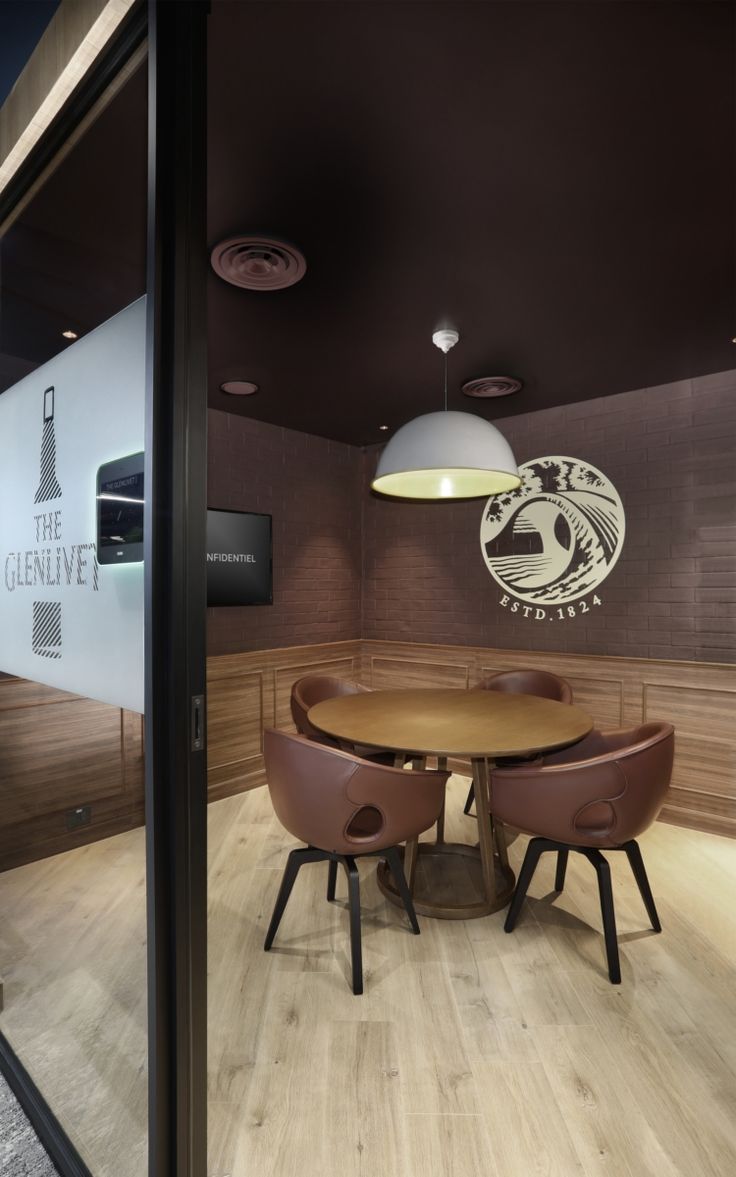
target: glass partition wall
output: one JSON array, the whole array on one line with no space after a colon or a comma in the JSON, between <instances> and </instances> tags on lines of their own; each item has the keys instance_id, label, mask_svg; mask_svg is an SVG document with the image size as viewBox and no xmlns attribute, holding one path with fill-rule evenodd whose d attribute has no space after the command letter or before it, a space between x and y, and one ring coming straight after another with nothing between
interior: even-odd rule
<instances>
[{"instance_id":1,"label":"glass partition wall","mask_svg":"<svg viewBox=\"0 0 736 1177\"><path fill-rule=\"evenodd\" d=\"M204 203L197 161L204 149L203 114L198 113L204 82L205 5L139 4L0 200L0 789L0 1067L63 1176L204 1175L204 987L206 972L204 928L204 496L205 398L203 314Z\"/></svg>"},{"instance_id":2,"label":"glass partition wall","mask_svg":"<svg viewBox=\"0 0 736 1177\"><path fill-rule=\"evenodd\" d=\"M4 985L0 1029L91 1172L125 1177L145 1171L147 1144L146 917L143 739L143 563L130 526L142 529L142 483L121 476L100 484L97 471L136 453L142 474L145 414L145 362L147 73L141 52L137 66L29 200L7 221L0 246L2 327L0 408L2 581L0 633L0 971Z\"/></svg>"}]
</instances>

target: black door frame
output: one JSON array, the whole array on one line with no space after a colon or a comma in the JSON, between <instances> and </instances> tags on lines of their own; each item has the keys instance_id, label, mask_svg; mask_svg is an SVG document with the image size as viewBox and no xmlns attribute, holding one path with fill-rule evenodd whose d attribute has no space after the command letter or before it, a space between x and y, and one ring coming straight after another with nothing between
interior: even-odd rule
<instances>
[{"instance_id":1,"label":"black door frame","mask_svg":"<svg viewBox=\"0 0 736 1177\"><path fill-rule=\"evenodd\" d=\"M204 724L206 687L205 576L207 378L206 373L206 0L140 0L0 197L0 225L6 220L149 32L149 144L147 330L145 588L146 648L146 840L148 955L149 1177L206 1177L206 742ZM0 1069L62 1177L88 1177L92 1175L8 1041L0 1033Z\"/></svg>"},{"instance_id":2,"label":"black door frame","mask_svg":"<svg viewBox=\"0 0 736 1177\"><path fill-rule=\"evenodd\" d=\"M146 499L150 505L146 535L146 784L149 958L149 1177L206 1177L206 961L207 939L206 878L206 748L204 704L206 688L206 584L205 579L207 379L206 358L206 4L149 1L149 96L148 385Z\"/></svg>"}]
</instances>

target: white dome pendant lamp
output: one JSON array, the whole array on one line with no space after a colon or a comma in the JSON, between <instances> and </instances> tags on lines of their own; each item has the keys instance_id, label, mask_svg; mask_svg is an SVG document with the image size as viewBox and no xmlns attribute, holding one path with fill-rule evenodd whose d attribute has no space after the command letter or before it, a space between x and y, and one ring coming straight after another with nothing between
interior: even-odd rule
<instances>
[{"instance_id":1,"label":"white dome pendant lamp","mask_svg":"<svg viewBox=\"0 0 736 1177\"><path fill-rule=\"evenodd\" d=\"M448 499L484 497L517 489L521 483L515 459L508 442L491 423L473 414L447 410L447 353L459 340L458 331L443 328L432 335L433 343L444 353L445 393L445 410L420 416L403 425L390 440L381 454L372 487L377 492L391 496L415 499Z\"/></svg>"}]
</instances>

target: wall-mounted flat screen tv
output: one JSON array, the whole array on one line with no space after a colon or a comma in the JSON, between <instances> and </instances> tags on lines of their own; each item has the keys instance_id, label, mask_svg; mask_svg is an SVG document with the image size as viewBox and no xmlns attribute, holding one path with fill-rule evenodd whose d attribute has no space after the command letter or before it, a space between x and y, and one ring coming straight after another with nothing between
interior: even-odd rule
<instances>
[{"instance_id":1,"label":"wall-mounted flat screen tv","mask_svg":"<svg viewBox=\"0 0 736 1177\"><path fill-rule=\"evenodd\" d=\"M144 487L144 453L140 452L107 463L99 467L97 478L97 559L100 564L118 564L143 561Z\"/></svg>"},{"instance_id":2,"label":"wall-mounted flat screen tv","mask_svg":"<svg viewBox=\"0 0 736 1177\"><path fill-rule=\"evenodd\" d=\"M227 606L272 604L272 517L266 514L237 512L211 509L207 511L207 544L206 557L207 579L207 606Z\"/></svg>"}]
</instances>

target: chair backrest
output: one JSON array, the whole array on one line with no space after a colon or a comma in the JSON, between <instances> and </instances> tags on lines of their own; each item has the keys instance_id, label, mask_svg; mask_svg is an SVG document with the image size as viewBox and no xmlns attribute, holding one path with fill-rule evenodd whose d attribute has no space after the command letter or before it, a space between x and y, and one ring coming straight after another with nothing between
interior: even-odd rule
<instances>
[{"instance_id":1,"label":"chair backrest","mask_svg":"<svg viewBox=\"0 0 736 1177\"><path fill-rule=\"evenodd\" d=\"M310 724L307 717L308 709L320 702L336 697L370 692L370 688L356 682L326 675L307 675L296 681L292 686L290 704L293 721L299 733L330 747L339 747L338 742Z\"/></svg>"},{"instance_id":2,"label":"chair backrest","mask_svg":"<svg viewBox=\"0 0 736 1177\"><path fill-rule=\"evenodd\" d=\"M573 691L568 681L561 677L546 671L531 669L515 669L497 673L482 680L474 689L481 690L491 690L512 693L528 694L569 704L573 702Z\"/></svg>"},{"instance_id":3,"label":"chair backrest","mask_svg":"<svg viewBox=\"0 0 736 1177\"><path fill-rule=\"evenodd\" d=\"M653 722L609 732L593 731L581 741L561 751L549 754L533 765L494 769L491 778L491 810L500 819L531 833L574 845L597 846L617 846L638 836L657 818L671 781L674 751L674 728L669 723Z\"/></svg>"},{"instance_id":4,"label":"chair backrest","mask_svg":"<svg viewBox=\"0 0 736 1177\"><path fill-rule=\"evenodd\" d=\"M436 771L413 771L374 764L350 753L328 747L301 736L267 728L264 733L264 754L269 791L278 818L287 830L302 841L317 848L341 854L358 854L382 849L415 837L434 824L441 810L448 773Z\"/></svg>"}]
</instances>

